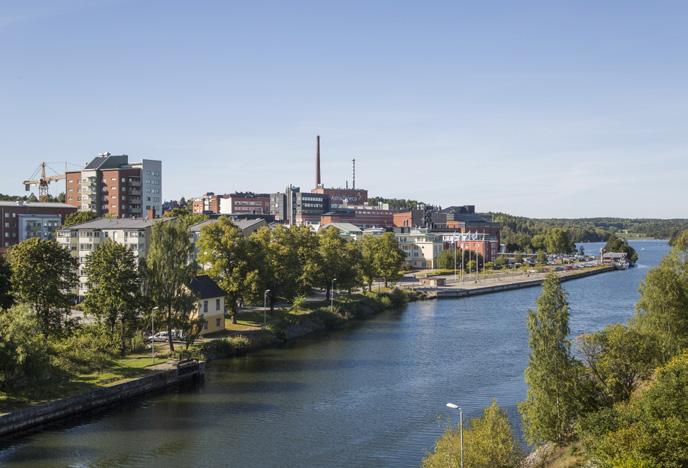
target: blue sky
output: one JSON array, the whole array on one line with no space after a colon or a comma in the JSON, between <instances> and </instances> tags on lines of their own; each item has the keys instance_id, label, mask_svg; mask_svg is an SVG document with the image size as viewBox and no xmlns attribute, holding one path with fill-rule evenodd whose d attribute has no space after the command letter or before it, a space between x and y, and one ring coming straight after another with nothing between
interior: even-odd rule
<instances>
[{"instance_id":1,"label":"blue sky","mask_svg":"<svg viewBox=\"0 0 688 468\"><path fill-rule=\"evenodd\" d=\"M240 190L275 192L290 184L313 188L315 135L321 134L324 184L341 186L351 177L350 158L357 158L357 185L377 195L418 199L437 204L476 204L478 209L541 217L619 216L640 217L688 217L688 3L681 1L470 2L324 1L179 2L175 1L0 1L0 193L22 193L21 180L31 175L40 161L82 163L103 150L133 158L163 159L164 198Z\"/></svg>"}]
</instances>

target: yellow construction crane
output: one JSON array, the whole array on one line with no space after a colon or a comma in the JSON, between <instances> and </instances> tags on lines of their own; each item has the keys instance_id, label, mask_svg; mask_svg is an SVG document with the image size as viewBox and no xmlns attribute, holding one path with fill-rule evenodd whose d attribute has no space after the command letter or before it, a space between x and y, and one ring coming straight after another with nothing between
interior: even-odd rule
<instances>
[{"instance_id":1,"label":"yellow construction crane","mask_svg":"<svg viewBox=\"0 0 688 468\"><path fill-rule=\"evenodd\" d=\"M46 162L41 162L37 169L34 172L30 179L22 181L26 191L30 191L32 186L37 186L39 193L39 200L44 201L48 199L49 193L48 188L50 183L53 182L65 179L66 176L63 172L61 175L48 166ZM52 175L46 175L46 168L47 168L56 173Z\"/></svg>"}]
</instances>

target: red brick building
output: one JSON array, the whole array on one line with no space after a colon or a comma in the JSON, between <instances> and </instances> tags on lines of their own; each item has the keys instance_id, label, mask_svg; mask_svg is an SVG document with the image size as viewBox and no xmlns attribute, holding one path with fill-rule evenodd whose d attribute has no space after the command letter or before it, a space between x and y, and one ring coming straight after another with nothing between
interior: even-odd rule
<instances>
[{"instance_id":1,"label":"red brick building","mask_svg":"<svg viewBox=\"0 0 688 468\"><path fill-rule=\"evenodd\" d=\"M63 203L1 201L0 206L0 252L4 252L8 248L24 240L34 237L39 237L43 239L54 239L54 232L61 227L66 216L77 211L76 207Z\"/></svg>"},{"instance_id":2,"label":"red brick building","mask_svg":"<svg viewBox=\"0 0 688 468\"><path fill-rule=\"evenodd\" d=\"M394 213L393 217L394 227L424 227L425 224L424 220L425 210L410 210L403 212L398 212Z\"/></svg>"},{"instance_id":3,"label":"red brick building","mask_svg":"<svg viewBox=\"0 0 688 468\"><path fill-rule=\"evenodd\" d=\"M219 212L222 214L269 214L270 210L270 194L256 194L252 192L237 192L227 195L223 195L219 200Z\"/></svg>"},{"instance_id":4,"label":"red brick building","mask_svg":"<svg viewBox=\"0 0 688 468\"><path fill-rule=\"evenodd\" d=\"M388 210L376 208L367 208L359 208L339 209L335 211L331 211L324 214L320 217L320 224L345 223L350 223L360 228L381 227L394 227L394 213Z\"/></svg>"},{"instance_id":5,"label":"red brick building","mask_svg":"<svg viewBox=\"0 0 688 468\"><path fill-rule=\"evenodd\" d=\"M329 188L320 186L313 189L312 193L324 194L329 196L331 205L362 205L368 201L368 191L364 189L342 188Z\"/></svg>"},{"instance_id":6,"label":"red brick building","mask_svg":"<svg viewBox=\"0 0 688 468\"><path fill-rule=\"evenodd\" d=\"M149 217L152 212L156 217L162 213L161 161L145 160L135 163L129 163L127 155L112 155L105 153L93 159L83 170L66 172L65 202L82 211L90 211L99 217L106 216L121 218L138 218Z\"/></svg>"}]
</instances>

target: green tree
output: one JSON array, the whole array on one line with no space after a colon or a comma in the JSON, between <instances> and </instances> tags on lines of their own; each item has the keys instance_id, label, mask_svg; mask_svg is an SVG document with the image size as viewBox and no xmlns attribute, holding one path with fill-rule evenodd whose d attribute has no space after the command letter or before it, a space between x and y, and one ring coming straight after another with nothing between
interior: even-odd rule
<instances>
[{"instance_id":1,"label":"green tree","mask_svg":"<svg viewBox=\"0 0 688 468\"><path fill-rule=\"evenodd\" d=\"M159 313L163 313L163 321L168 333L168 342L170 350L174 352L174 346L172 334L173 329L184 329L188 326L194 302L194 298L189 286L196 269L195 263L191 262L193 247L185 225L172 220L159 222L153 226L147 255L142 265L144 282L144 292L150 303L150 307L158 307Z\"/></svg>"},{"instance_id":2,"label":"green tree","mask_svg":"<svg viewBox=\"0 0 688 468\"><path fill-rule=\"evenodd\" d=\"M569 309L565 294L555 273L549 273L544 282L541 294L537 300L537 310L528 312L528 324L530 353L528 366L525 372L525 378L528 388L526 400L519 405L526 439L531 445L546 442L564 442L572 436L574 419L580 413L582 397L579 384L582 367L571 355L569 338Z\"/></svg>"},{"instance_id":3,"label":"green tree","mask_svg":"<svg viewBox=\"0 0 688 468\"><path fill-rule=\"evenodd\" d=\"M317 272L315 275L315 286L325 289L326 293L326 299L329 300L333 284L336 282L335 287L346 289L352 287L356 282L358 274L358 265L352 262L352 256L355 250L348 240L344 239L336 228L329 227L319 230L318 237L317 266Z\"/></svg>"},{"instance_id":4,"label":"green tree","mask_svg":"<svg viewBox=\"0 0 688 468\"><path fill-rule=\"evenodd\" d=\"M627 253L627 260L632 264L636 264L638 257L638 255L634 248L629 245L628 242L612 234L608 239L604 247L603 248L603 252Z\"/></svg>"},{"instance_id":5,"label":"green tree","mask_svg":"<svg viewBox=\"0 0 688 468\"><path fill-rule=\"evenodd\" d=\"M271 310L274 310L275 299L282 298L290 301L298 294L298 283L302 273L302 266L295 247L291 230L282 226L278 226L272 230L266 227L252 233L249 240L255 244L255 256L252 262L260 273L261 290L270 290L268 297Z\"/></svg>"},{"instance_id":6,"label":"green tree","mask_svg":"<svg viewBox=\"0 0 688 468\"><path fill-rule=\"evenodd\" d=\"M608 403L612 403L628 400L640 382L650 377L654 369L660 363L660 349L656 337L625 326L620 324L613 324L598 332L583 335L578 338L578 344L583 359L595 381L601 389Z\"/></svg>"},{"instance_id":7,"label":"green tree","mask_svg":"<svg viewBox=\"0 0 688 468\"><path fill-rule=\"evenodd\" d=\"M659 265L650 270L640 288L640 298L637 304L637 313L633 320L641 330L649 334L654 334L658 336L665 360L676 354L681 350L688 347L688 257L684 251L676 247L662 259Z\"/></svg>"},{"instance_id":8,"label":"green tree","mask_svg":"<svg viewBox=\"0 0 688 468\"><path fill-rule=\"evenodd\" d=\"M379 274L383 278L386 288L389 282L393 282L399 279L401 276L400 272L405 260L405 254L399 247L399 245L393 233L384 233L379 239L379 245L377 249L375 264Z\"/></svg>"},{"instance_id":9,"label":"green tree","mask_svg":"<svg viewBox=\"0 0 688 468\"><path fill-rule=\"evenodd\" d=\"M688 352L674 358L667 364L658 370L652 382L640 391L640 395L629 402L592 415L584 420L581 429L585 448L595 466L608 467L628 466L649 467L686 467L688 463L688 403Z\"/></svg>"},{"instance_id":10,"label":"green tree","mask_svg":"<svg viewBox=\"0 0 688 468\"><path fill-rule=\"evenodd\" d=\"M523 455L505 411L493 400L492 404L484 409L481 417L472 419L469 423L469 428L464 431L464 466L468 468L513 468L518 466L522 459ZM460 434L458 428L449 430L437 441L434 452L426 457L422 464L424 468L447 468L460 466Z\"/></svg>"},{"instance_id":11,"label":"green tree","mask_svg":"<svg viewBox=\"0 0 688 468\"><path fill-rule=\"evenodd\" d=\"M455 266L460 269L461 267L461 260L462 254L465 258L464 252L460 249L456 248L456 254L454 251L454 247L444 250L438 255L437 260L437 266L442 269L454 269Z\"/></svg>"},{"instance_id":12,"label":"green tree","mask_svg":"<svg viewBox=\"0 0 688 468\"><path fill-rule=\"evenodd\" d=\"M0 312L0 389L6 391L19 388L49 376L50 363L44 336L36 332L36 328L40 326L33 311L25 304L19 304L6 311Z\"/></svg>"},{"instance_id":13,"label":"green tree","mask_svg":"<svg viewBox=\"0 0 688 468\"><path fill-rule=\"evenodd\" d=\"M95 213L88 211L77 211L66 216L63 225L65 227L73 226L79 224L94 220L96 217Z\"/></svg>"},{"instance_id":14,"label":"green tree","mask_svg":"<svg viewBox=\"0 0 688 468\"><path fill-rule=\"evenodd\" d=\"M85 311L94 316L108 328L112 337L119 337L120 355L126 355L127 343L132 337L136 329L141 303L141 283L135 256L132 250L123 245L108 239L98 245L86 260L85 273L88 278L88 290L84 303Z\"/></svg>"},{"instance_id":15,"label":"green tree","mask_svg":"<svg viewBox=\"0 0 688 468\"><path fill-rule=\"evenodd\" d=\"M57 332L61 331L63 326L65 317L73 301L73 290L77 283L76 262L67 250L58 245L55 241L42 239L35 237L20 243L9 250L8 258L12 271L12 280L13 294L18 301L28 303L36 313L41 329L44 333Z\"/></svg>"},{"instance_id":16,"label":"green tree","mask_svg":"<svg viewBox=\"0 0 688 468\"><path fill-rule=\"evenodd\" d=\"M553 254L568 254L576 251L575 244L572 238L571 238L568 230L561 228L553 228L546 231L544 238L544 245L548 253Z\"/></svg>"},{"instance_id":17,"label":"green tree","mask_svg":"<svg viewBox=\"0 0 688 468\"><path fill-rule=\"evenodd\" d=\"M376 265L376 252L379 244L377 236L371 235L367 235L357 242L360 252L360 260L359 269L362 281L368 288L369 291L372 291L372 284L378 275L378 271Z\"/></svg>"},{"instance_id":18,"label":"green tree","mask_svg":"<svg viewBox=\"0 0 688 468\"><path fill-rule=\"evenodd\" d=\"M236 324L238 304L240 300L256 294L260 284L260 273L256 266L251 254L253 249L248 239L241 235L240 230L226 218L222 217L216 222L202 227L198 245L198 261L225 292L227 296L227 302L232 314L232 322Z\"/></svg>"},{"instance_id":19,"label":"green tree","mask_svg":"<svg viewBox=\"0 0 688 468\"><path fill-rule=\"evenodd\" d=\"M538 250L536 256L536 263L540 265L545 265L547 262L547 253L542 250Z\"/></svg>"},{"instance_id":20,"label":"green tree","mask_svg":"<svg viewBox=\"0 0 688 468\"><path fill-rule=\"evenodd\" d=\"M300 274L297 285L298 295L307 295L315 283L318 270L319 270L318 259L319 236L308 226L291 226L289 229L289 238L292 244L292 248L296 250L297 256L299 260L299 268Z\"/></svg>"},{"instance_id":21,"label":"green tree","mask_svg":"<svg viewBox=\"0 0 688 468\"><path fill-rule=\"evenodd\" d=\"M12 294L11 273L11 268L4 255L0 254L0 309L9 309L14 303L14 298Z\"/></svg>"},{"instance_id":22,"label":"green tree","mask_svg":"<svg viewBox=\"0 0 688 468\"><path fill-rule=\"evenodd\" d=\"M676 231L672 236L669 242L669 246L676 247L682 250L688 250L688 230L681 231Z\"/></svg>"}]
</instances>

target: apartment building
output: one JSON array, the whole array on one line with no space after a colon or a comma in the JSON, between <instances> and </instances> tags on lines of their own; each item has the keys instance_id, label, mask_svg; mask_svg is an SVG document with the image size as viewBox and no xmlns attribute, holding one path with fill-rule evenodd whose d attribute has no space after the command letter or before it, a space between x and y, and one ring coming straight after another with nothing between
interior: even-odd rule
<instances>
[{"instance_id":1,"label":"apartment building","mask_svg":"<svg viewBox=\"0 0 688 468\"><path fill-rule=\"evenodd\" d=\"M427 229L402 228L395 232L395 237L399 244L400 249L406 254L405 265L411 268L437 268L437 260L444 247L441 237L434 234Z\"/></svg>"},{"instance_id":2,"label":"apartment building","mask_svg":"<svg viewBox=\"0 0 688 468\"><path fill-rule=\"evenodd\" d=\"M68 250L73 257L77 259L79 280L78 295L83 297L88 290L87 283L88 279L84 271L86 260L99 244L108 239L126 246L131 249L137 259L145 258L148 249L152 227L158 222L164 222L170 218L146 219L128 219L104 218L61 229L57 232L57 242Z\"/></svg>"},{"instance_id":3,"label":"apartment building","mask_svg":"<svg viewBox=\"0 0 688 468\"><path fill-rule=\"evenodd\" d=\"M54 233L63 223L66 216L77 211L76 207L63 203L12 201L0 201L0 252L4 252L8 248L32 237L38 237L45 240L54 238Z\"/></svg>"},{"instance_id":4,"label":"apartment building","mask_svg":"<svg viewBox=\"0 0 688 468\"><path fill-rule=\"evenodd\" d=\"M99 216L109 216L119 218L154 218L162 213L162 161L144 159L140 162L129 163L128 155L114 155L104 153L95 158L80 171L70 171L66 173L66 203L77 208L81 211L90 211Z\"/></svg>"}]
</instances>

